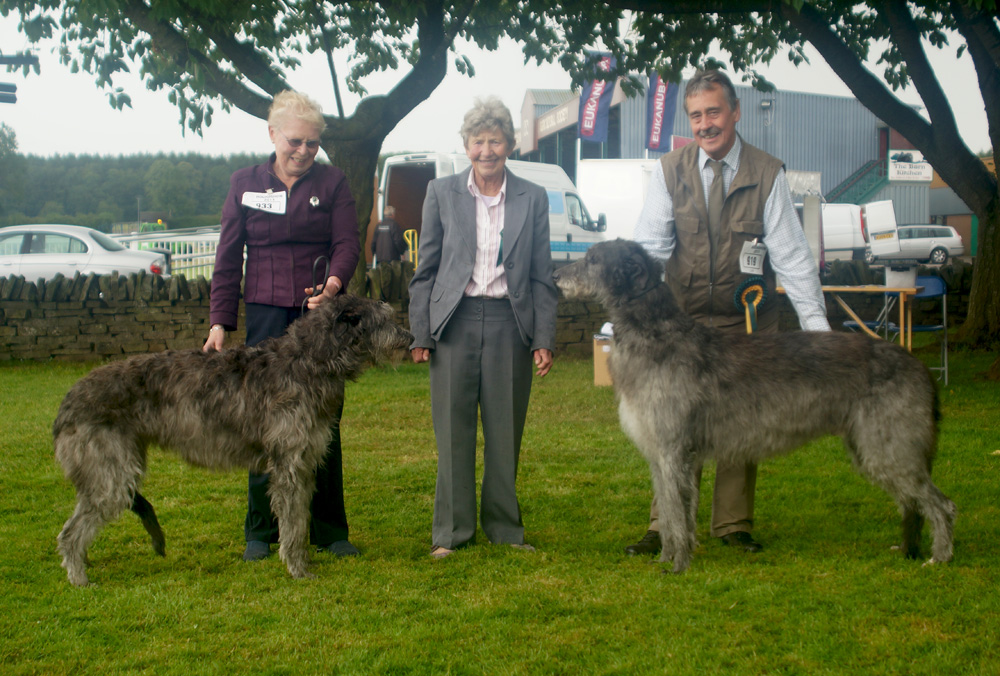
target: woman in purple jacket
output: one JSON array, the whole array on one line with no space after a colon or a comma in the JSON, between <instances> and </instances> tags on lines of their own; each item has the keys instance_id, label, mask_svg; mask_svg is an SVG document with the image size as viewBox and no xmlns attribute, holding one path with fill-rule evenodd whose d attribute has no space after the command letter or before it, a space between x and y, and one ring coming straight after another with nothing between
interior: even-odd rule
<instances>
[{"instance_id":1,"label":"woman in purple jacket","mask_svg":"<svg viewBox=\"0 0 1000 676\"><path fill-rule=\"evenodd\" d=\"M204 349L222 350L226 331L235 330L246 249L244 290L247 345L255 345L271 337L280 336L300 312L304 300L312 310L322 299L340 294L354 273L360 254L355 204L344 173L338 167L315 163L325 122L320 107L307 96L293 91L284 91L275 96L269 111L268 132L276 150L266 163L237 171L231 176L231 187L222 211L221 231L212 280L210 318L212 325ZM316 476L316 491L311 506L311 540L320 550L342 556L360 553L349 541L343 494L342 458L338 426L334 426L328 453ZM278 526L272 514L267 493L268 475L250 473L244 561L265 559L278 538ZM325 256L329 261L329 272L321 294L312 297L314 261Z\"/></svg>"}]
</instances>

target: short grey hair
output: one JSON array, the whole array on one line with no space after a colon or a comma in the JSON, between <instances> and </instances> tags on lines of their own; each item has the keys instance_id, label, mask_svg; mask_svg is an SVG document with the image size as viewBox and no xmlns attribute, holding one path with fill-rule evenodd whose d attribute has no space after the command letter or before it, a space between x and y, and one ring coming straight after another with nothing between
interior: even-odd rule
<instances>
[{"instance_id":1,"label":"short grey hair","mask_svg":"<svg viewBox=\"0 0 1000 676\"><path fill-rule=\"evenodd\" d=\"M717 69L703 70L699 69L686 85L684 99L684 108L687 113L687 99L691 96L706 91L721 87L725 94L731 111L735 111L739 104L735 89L729 77L723 72Z\"/></svg>"},{"instance_id":2,"label":"short grey hair","mask_svg":"<svg viewBox=\"0 0 1000 676\"><path fill-rule=\"evenodd\" d=\"M275 96L270 106L268 114L268 125L280 129L283 124L296 119L301 120L317 127L320 133L325 129L326 125L320 105L306 95L293 90L284 90Z\"/></svg>"},{"instance_id":3,"label":"short grey hair","mask_svg":"<svg viewBox=\"0 0 1000 676\"><path fill-rule=\"evenodd\" d=\"M469 138L485 131L497 129L503 134L510 150L514 149L515 143L514 130L512 118L510 111L497 96L475 99L473 107L466 113L460 132L464 146L468 147Z\"/></svg>"}]
</instances>

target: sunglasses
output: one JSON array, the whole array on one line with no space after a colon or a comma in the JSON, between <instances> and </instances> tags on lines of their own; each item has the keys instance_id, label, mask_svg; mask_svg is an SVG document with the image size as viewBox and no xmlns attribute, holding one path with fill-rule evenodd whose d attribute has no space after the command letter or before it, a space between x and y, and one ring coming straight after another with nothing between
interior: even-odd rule
<instances>
[{"instance_id":1,"label":"sunglasses","mask_svg":"<svg viewBox=\"0 0 1000 676\"><path fill-rule=\"evenodd\" d=\"M320 140L316 139L309 140L305 140L297 138L289 138L282 132L279 129L278 131L286 141L289 146L293 148L299 148L304 143L308 149L317 149L320 145Z\"/></svg>"}]
</instances>

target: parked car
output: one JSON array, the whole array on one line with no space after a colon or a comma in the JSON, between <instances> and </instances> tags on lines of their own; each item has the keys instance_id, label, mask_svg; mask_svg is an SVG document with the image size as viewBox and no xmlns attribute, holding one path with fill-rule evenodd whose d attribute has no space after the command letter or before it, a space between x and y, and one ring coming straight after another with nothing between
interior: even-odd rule
<instances>
[{"instance_id":1,"label":"parked car","mask_svg":"<svg viewBox=\"0 0 1000 676\"><path fill-rule=\"evenodd\" d=\"M110 237L96 230L82 226L50 224L12 226L0 228L0 278L18 274L29 280L53 278L58 272L70 278L78 271L82 276L90 273L109 274L115 271L125 275L143 270L149 273L164 274L168 272L165 256L155 252L128 249Z\"/></svg>"},{"instance_id":2,"label":"parked car","mask_svg":"<svg viewBox=\"0 0 1000 676\"><path fill-rule=\"evenodd\" d=\"M933 224L909 224L897 226L897 235L901 251L896 253L873 256L870 249L866 252L866 259L869 263L889 259L909 259L936 264L945 264L950 257L961 255L965 252L962 238L953 227Z\"/></svg>"}]
</instances>

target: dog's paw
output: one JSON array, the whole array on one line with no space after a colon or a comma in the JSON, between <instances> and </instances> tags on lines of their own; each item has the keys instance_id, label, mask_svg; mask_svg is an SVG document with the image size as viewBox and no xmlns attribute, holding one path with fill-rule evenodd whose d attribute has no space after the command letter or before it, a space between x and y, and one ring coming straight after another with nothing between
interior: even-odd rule
<instances>
[{"instance_id":1,"label":"dog's paw","mask_svg":"<svg viewBox=\"0 0 1000 676\"><path fill-rule=\"evenodd\" d=\"M81 588L91 586L91 584L86 574L78 576L70 576L69 581L75 586Z\"/></svg>"},{"instance_id":2,"label":"dog's paw","mask_svg":"<svg viewBox=\"0 0 1000 676\"><path fill-rule=\"evenodd\" d=\"M943 564L947 562L932 557L926 561L922 565L925 569L926 567Z\"/></svg>"}]
</instances>

